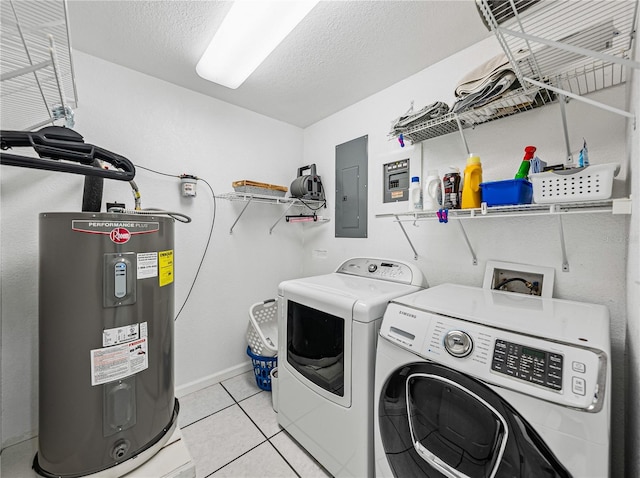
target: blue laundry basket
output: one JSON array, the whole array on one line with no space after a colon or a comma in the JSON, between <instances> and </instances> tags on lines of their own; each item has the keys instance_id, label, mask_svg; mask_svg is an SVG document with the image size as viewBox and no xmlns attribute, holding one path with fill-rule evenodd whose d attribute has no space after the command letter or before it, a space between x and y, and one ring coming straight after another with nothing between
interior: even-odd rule
<instances>
[{"instance_id":1,"label":"blue laundry basket","mask_svg":"<svg viewBox=\"0 0 640 478\"><path fill-rule=\"evenodd\" d=\"M253 365L256 382L259 388L266 391L271 391L272 387L270 373L273 368L277 367L277 357L269 357L257 355L252 352L249 346L247 348L247 354L251 359Z\"/></svg>"}]
</instances>

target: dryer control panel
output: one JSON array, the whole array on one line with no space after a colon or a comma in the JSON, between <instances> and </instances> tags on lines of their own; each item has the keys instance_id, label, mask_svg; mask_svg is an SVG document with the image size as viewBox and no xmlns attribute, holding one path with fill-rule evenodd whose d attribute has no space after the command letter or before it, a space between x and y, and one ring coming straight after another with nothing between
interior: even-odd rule
<instances>
[{"instance_id":1,"label":"dryer control panel","mask_svg":"<svg viewBox=\"0 0 640 478\"><path fill-rule=\"evenodd\" d=\"M409 285L416 285L422 287L428 287L426 280L420 269L412 265L406 263L393 260L378 259L372 258L355 258L345 261L335 272L387 281L403 283Z\"/></svg>"}]
</instances>

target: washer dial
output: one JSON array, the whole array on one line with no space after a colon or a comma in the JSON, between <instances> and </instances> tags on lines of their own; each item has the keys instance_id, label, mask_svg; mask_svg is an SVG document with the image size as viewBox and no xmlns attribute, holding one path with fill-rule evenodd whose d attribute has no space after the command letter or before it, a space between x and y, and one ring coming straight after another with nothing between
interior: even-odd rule
<instances>
[{"instance_id":1,"label":"washer dial","mask_svg":"<svg viewBox=\"0 0 640 478\"><path fill-rule=\"evenodd\" d=\"M454 330L447 332L447 333L444 339L444 346L448 353L455 357L460 358L464 357L470 354L473 348L473 340L466 332L458 330Z\"/></svg>"}]
</instances>

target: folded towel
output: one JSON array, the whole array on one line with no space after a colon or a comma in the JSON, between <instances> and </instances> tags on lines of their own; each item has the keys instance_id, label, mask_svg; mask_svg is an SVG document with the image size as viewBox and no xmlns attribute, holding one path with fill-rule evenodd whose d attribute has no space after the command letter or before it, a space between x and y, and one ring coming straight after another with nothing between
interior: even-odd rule
<instances>
[{"instance_id":1,"label":"folded towel","mask_svg":"<svg viewBox=\"0 0 640 478\"><path fill-rule=\"evenodd\" d=\"M495 80L495 78L500 76L503 71L507 70L512 71L512 68L505 54L501 53L475 68L466 74L457 84L455 90L455 97L461 97L476 92L485 88L487 84Z\"/></svg>"},{"instance_id":2,"label":"folded towel","mask_svg":"<svg viewBox=\"0 0 640 478\"><path fill-rule=\"evenodd\" d=\"M501 53L475 68L465 75L457 84L455 90L455 96L459 98L472 93L476 92L485 88L487 84L492 82L505 71L513 71L513 68L505 54ZM520 50L514 53L514 59L519 62L528 57L530 53L526 50Z\"/></svg>"},{"instance_id":3,"label":"folded towel","mask_svg":"<svg viewBox=\"0 0 640 478\"><path fill-rule=\"evenodd\" d=\"M455 114L466 110L470 108L476 108L486 104L491 101L500 98L503 94L519 84L515 75L512 71L506 70L497 75L481 89L473 93L464 96L453 105L452 110Z\"/></svg>"},{"instance_id":4,"label":"folded towel","mask_svg":"<svg viewBox=\"0 0 640 478\"><path fill-rule=\"evenodd\" d=\"M392 127L392 131L397 134L407 131L410 127L419 123L423 123L429 120L443 116L449 112L449 106L442 102L436 102L427 106L415 113L408 113L396 119Z\"/></svg>"}]
</instances>

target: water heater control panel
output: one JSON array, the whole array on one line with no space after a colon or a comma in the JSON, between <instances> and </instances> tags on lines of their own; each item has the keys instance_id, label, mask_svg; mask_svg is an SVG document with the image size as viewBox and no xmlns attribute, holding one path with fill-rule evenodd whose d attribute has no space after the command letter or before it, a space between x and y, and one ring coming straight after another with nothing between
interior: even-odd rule
<instances>
[{"instance_id":1,"label":"water heater control panel","mask_svg":"<svg viewBox=\"0 0 640 478\"><path fill-rule=\"evenodd\" d=\"M116 307L124 305L130 305L136 303L136 253L130 252L128 253L110 253L104 254L103 271L103 307Z\"/></svg>"},{"instance_id":2,"label":"water heater control panel","mask_svg":"<svg viewBox=\"0 0 640 478\"><path fill-rule=\"evenodd\" d=\"M114 266L114 296L120 299L126 296L127 288L127 264L124 260L120 262L116 262Z\"/></svg>"}]
</instances>

